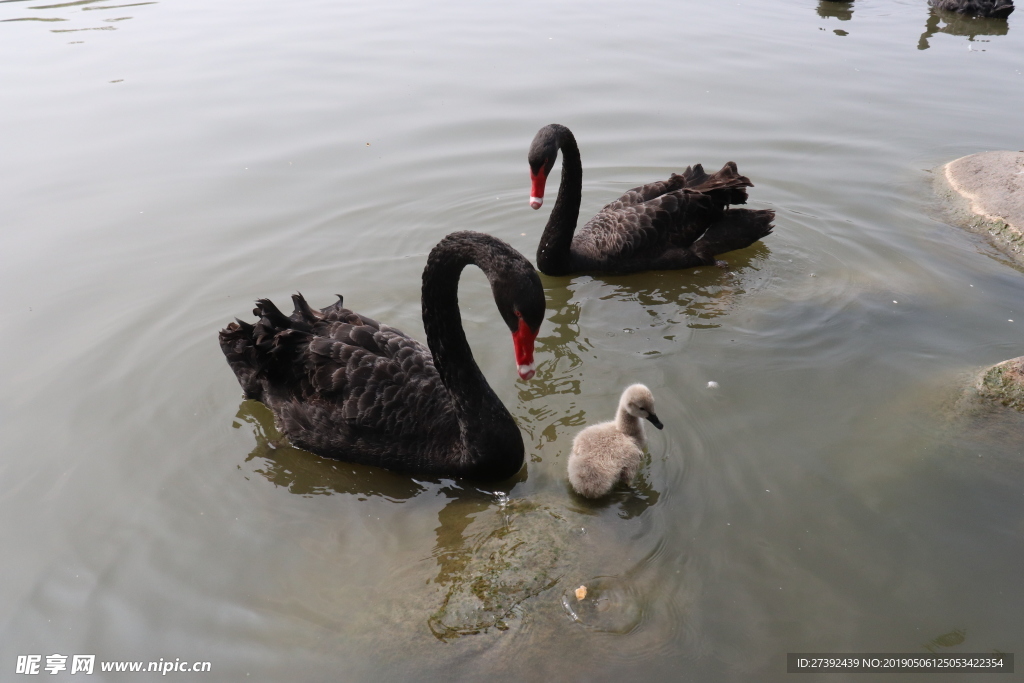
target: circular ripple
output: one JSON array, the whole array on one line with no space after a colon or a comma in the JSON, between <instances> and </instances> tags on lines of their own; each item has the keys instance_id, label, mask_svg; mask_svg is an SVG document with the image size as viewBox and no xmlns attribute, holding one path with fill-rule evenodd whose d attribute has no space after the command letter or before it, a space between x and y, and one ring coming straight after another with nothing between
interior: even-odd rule
<instances>
[{"instance_id":1,"label":"circular ripple","mask_svg":"<svg viewBox=\"0 0 1024 683\"><path fill-rule=\"evenodd\" d=\"M572 620L594 630L609 633L628 634L639 626L643 618L643 609L638 591L628 580L617 577L598 576L582 584L586 589L585 595L581 600L577 596L578 586L571 586L564 591L561 600L564 609Z\"/></svg>"}]
</instances>

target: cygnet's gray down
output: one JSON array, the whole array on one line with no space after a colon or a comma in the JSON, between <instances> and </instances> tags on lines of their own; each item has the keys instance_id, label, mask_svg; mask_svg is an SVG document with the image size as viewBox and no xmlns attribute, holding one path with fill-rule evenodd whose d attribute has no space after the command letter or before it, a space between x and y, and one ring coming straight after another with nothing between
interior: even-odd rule
<instances>
[{"instance_id":1,"label":"cygnet's gray down","mask_svg":"<svg viewBox=\"0 0 1024 683\"><path fill-rule=\"evenodd\" d=\"M628 387L621 396L615 420L591 426L583 430L575 437L568 463L568 474L570 483L577 493L586 497L597 498L608 494L619 481L629 484L637 473L641 462L646 441L642 419L648 419L657 429L662 429L663 425L654 412L654 399L650 390L643 384L635 384Z\"/></svg>"}]
</instances>

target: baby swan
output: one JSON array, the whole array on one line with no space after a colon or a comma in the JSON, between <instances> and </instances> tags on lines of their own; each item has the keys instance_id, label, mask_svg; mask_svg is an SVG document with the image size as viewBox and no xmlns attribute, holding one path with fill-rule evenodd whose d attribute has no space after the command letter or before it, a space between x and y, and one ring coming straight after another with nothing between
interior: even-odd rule
<instances>
[{"instance_id":1,"label":"baby swan","mask_svg":"<svg viewBox=\"0 0 1024 683\"><path fill-rule=\"evenodd\" d=\"M640 466L646 441L642 419L648 419L657 429L662 429L663 425L654 412L654 399L650 390L643 384L635 384L628 387L621 396L615 420L588 427L575 437L568 463L569 481L576 492L585 497L597 498L608 494L619 480L629 485Z\"/></svg>"}]
</instances>

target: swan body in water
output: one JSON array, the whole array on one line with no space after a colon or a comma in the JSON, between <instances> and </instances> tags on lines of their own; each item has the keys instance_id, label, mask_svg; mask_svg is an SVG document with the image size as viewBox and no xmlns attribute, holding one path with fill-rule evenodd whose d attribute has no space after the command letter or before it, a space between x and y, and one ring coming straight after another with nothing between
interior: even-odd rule
<instances>
[{"instance_id":1,"label":"swan body in water","mask_svg":"<svg viewBox=\"0 0 1024 683\"><path fill-rule=\"evenodd\" d=\"M556 276L582 272L624 273L651 270L681 269L716 264L716 255L750 246L771 232L774 210L729 209L728 205L745 203L750 180L739 174L735 163L729 162L719 171L709 176L699 164L665 180L635 188L605 207L577 231L577 225L582 195L582 168L578 145L571 131L560 124L551 124L539 130L531 145L528 157L532 181L530 203L534 210L542 206L546 182L560 150L562 154L562 175L556 200L538 246L537 265L542 273Z\"/></svg>"},{"instance_id":2,"label":"swan body in water","mask_svg":"<svg viewBox=\"0 0 1024 683\"><path fill-rule=\"evenodd\" d=\"M321 310L312 309L301 295L292 296L296 310L287 317L269 299L260 299L253 313L260 318L254 325L238 320L219 332L220 345L247 398L263 401L273 412L279 428L294 445L323 456L415 474L463 477L480 480L501 480L516 474L524 463L524 444L518 425L487 382L476 363L464 333L457 298L459 278L466 265L480 266L489 280L496 305L513 338L518 373L523 380L534 375L534 342L545 313L544 292L539 277L528 260L506 243L482 232L454 232L440 241L429 254L422 281L422 312L427 341L426 347L399 330L344 308L341 300Z\"/></svg>"},{"instance_id":3,"label":"swan body in water","mask_svg":"<svg viewBox=\"0 0 1024 683\"><path fill-rule=\"evenodd\" d=\"M568 476L573 489L581 495L590 498L599 498L609 493L619 481L629 484L636 475L643 457L643 450L647 443L642 420L649 420L658 430L664 427L654 411L654 399L650 390L643 384L635 384L628 387L621 396L615 420L587 427L575 437L568 463Z\"/></svg>"},{"instance_id":4,"label":"swan body in water","mask_svg":"<svg viewBox=\"0 0 1024 683\"><path fill-rule=\"evenodd\" d=\"M1006 18L1013 12L1014 8L1012 0L929 0L929 5L933 8L939 10L953 11L974 16L993 18Z\"/></svg>"}]
</instances>

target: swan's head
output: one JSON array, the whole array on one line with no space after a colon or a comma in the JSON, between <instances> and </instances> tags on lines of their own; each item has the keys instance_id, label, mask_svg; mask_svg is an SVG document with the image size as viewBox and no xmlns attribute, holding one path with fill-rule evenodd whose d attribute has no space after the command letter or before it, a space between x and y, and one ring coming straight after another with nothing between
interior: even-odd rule
<instances>
[{"instance_id":1,"label":"swan's head","mask_svg":"<svg viewBox=\"0 0 1024 683\"><path fill-rule=\"evenodd\" d=\"M536 135L531 145L528 156L531 175L531 189L530 204L533 209L538 209L542 206L546 182L548 176L556 161L558 150L558 139L557 130L553 125L542 128Z\"/></svg>"},{"instance_id":2,"label":"swan's head","mask_svg":"<svg viewBox=\"0 0 1024 683\"><path fill-rule=\"evenodd\" d=\"M516 252L517 258L492 281L492 290L498 309L512 334L518 375L524 380L529 380L535 375L534 344L545 314L545 300L543 287L537 273L529 262Z\"/></svg>"},{"instance_id":3,"label":"swan's head","mask_svg":"<svg viewBox=\"0 0 1024 683\"><path fill-rule=\"evenodd\" d=\"M635 384L630 386L624 391L620 400L620 409L624 410L632 416L649 420L657 429L663 429L663 425L654 411L654 397L650 390L643 384Z\"/></svg>"}]
</instances>

